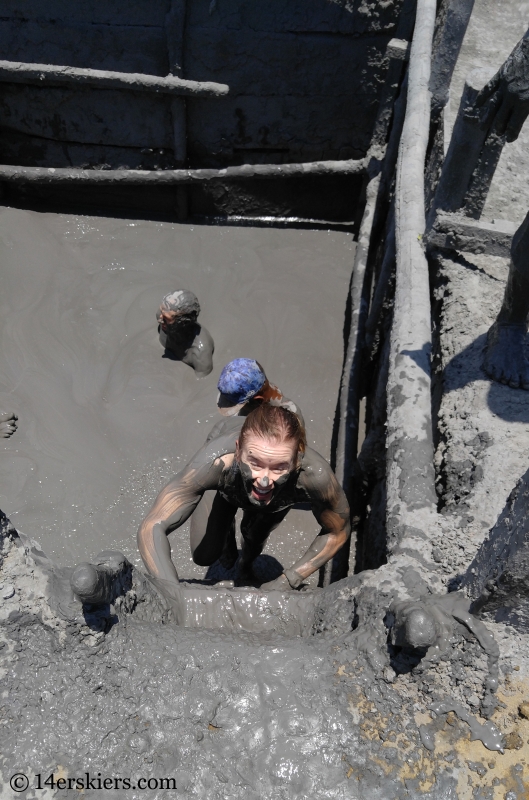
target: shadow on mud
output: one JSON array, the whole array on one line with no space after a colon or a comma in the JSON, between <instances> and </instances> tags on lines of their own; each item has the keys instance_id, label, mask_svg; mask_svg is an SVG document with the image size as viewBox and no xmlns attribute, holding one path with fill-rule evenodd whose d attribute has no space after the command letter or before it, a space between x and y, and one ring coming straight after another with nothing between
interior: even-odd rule
<instances>
[{"instance_id":1,"label":"shadow on mud","mask_svg":"<svg viewBox=\"0 0 529 800\"><path fill-rule=\"evenodd\" d=\"M477 381L487 381L490 385L487 397L487 403L491 412L500 418L508 422L529 423L529 392L522 389L516 389L492 380L487 376L482 366L484 349L486 342L487 334L483 333L449 361L443 373L443 382L447 393L461 389ZM529 342L526 342L526 352L529 348Z\"/></svg>"}]
</instances>

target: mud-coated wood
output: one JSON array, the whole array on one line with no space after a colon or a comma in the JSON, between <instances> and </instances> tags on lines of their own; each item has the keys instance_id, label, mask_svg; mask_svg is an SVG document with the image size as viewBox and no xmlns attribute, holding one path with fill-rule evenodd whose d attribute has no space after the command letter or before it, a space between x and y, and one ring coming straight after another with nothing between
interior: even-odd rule
<instances>
[{"instance_id":1,"label":"mud-coated wood","mask_svg":"<svg viewBox=\"0 0 529 800\"><path fill-rule=\"evenodd\" d=\"M93 88L108 88L192 96L221 96L229 93L229 87L225 84L206 81L201 82L184 80L173 76L162 77L138 73L130 73L45 64L28 63L2 60L0 64L0 82L18 83L42 86L89 86Z\"/></svg>"},{"instance_id":2,"label":"mud-coated wood","mask_svg":"<svg viewBox=\"0 0 529 800\"><path fill-rule=\"evenodd\" d=\"M189 184L206 182L214 180L223 180L247 178L261 179L296 177L307 175L358 174L365 171L365 160L345 160L343 161L313 162L297 164L269 165L246 165L218 170L208 169L186 170L88 170L65 168L49 168L0 165L0 180L12 183L30 183L53 184L68 183L91 184Z\"/></svg>"}]
</instances>

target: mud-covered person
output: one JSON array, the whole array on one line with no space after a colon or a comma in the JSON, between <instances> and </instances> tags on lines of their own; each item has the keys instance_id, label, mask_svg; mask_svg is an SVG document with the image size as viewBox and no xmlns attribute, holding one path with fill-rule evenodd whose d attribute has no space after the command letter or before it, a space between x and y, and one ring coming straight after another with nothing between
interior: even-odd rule
<instances>
[{"instance_id":1,"label":"mud-covered person","mask_svg":"<svg viewBox=\"0 0 529 800\"><path fill-rule=\"evenodd\" d=\"M298 406L292 401L285 397L277 386L269 381L263 368L255 359L237 358L225 365L220 374L217 386L218 391L217 408L223 419L216 423L207 436L206 443L219 436L231 433L239 434L246 416L263 403L284 407L296 414L304 426L304 421ZM206 491L191 517L190 528L191 542L201 541L216 495L215 491ZM234 520L228 533L225 538L223 550L219 557L219 564L222 569L229 571L234 567L239 557ZM200 558L200 549L196 558ZM201 561L195 562L203 565Z\"/></svg>"},{"instance_id":2,"label":"mud-covered person","mask_svg":"<svg viewBox=\"0 0 529 800\"><path fill-rule=\"evenodd\" d=\"M199 323L200 306L197 298L192 291L185 290L178 290L164 296L156 315L160 340L161 344L169 355L191 366L195 371L198 377L205 377L213 370L213 363L214 342L208 330Z\"/></svg>"},{"instance_id":3,"label":"mud-covered person","mask_svg":"<svg viewBox=\"0 0 529 800\"><path fill-rule=\"evenodd\" d=\"M215 499L206 524L192 537L191 546L195 562L205 566L213 564L222 553L225 540L231 531L238 507L244 510L241 524L242 548L239 564L239 582L253 582L252 564L261 552L268 537L295 504L308 502L322 529L305 554L275 580L261 585L264 590L297 588L312 574L332 558L348 538L350 531L348 502L326 459L306 445L305 430L298 416L285 408L264 403L246 417L240 433L229 433L210 440L160 493L138 532L138 546L145 564L151 574L162 581L178 582L178 574L172 561L168 535L186 522L206 490L216 490Z\"/></svg>"}]
</instances>

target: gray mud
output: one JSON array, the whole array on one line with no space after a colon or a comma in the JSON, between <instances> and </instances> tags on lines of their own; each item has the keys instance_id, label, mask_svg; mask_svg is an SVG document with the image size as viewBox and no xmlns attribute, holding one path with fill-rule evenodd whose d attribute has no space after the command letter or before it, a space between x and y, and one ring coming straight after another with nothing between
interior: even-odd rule
<instances>
[{"instance_id":1,"label":"gray mud","mask_svg":"<svg viewBox=\"0 0 529 800\"><path fill-rule=\"evenodd\" d=\"M201 226L41 213L5 208L0 211L3 267L0 368L0 406L18 409L19 428L15 437L3 443L0 464L0 505L18 527L39 541L47 554L65 565L92 558L100 549L122 550L132 563L140 564L135 541L136 528L164 483L201 447L210 428L220 419L216 407L216 383L222 366L236 356L254 357L263 364L271 380L300 405L307 423L309 444L328 458L343 352L342 327L354 247L350 233ZM202 307L200 320L215 338L214 372L200 380L189 366L165 358L157 335L156 312L162 296L178 287L195 291ZM319 528L310 511L292 510L265 550L286 566L307 548ZM202 578L205 570L191 563L187 526L171 536L174 558L181 577Z\"/></svg>"},{"instance_id":2,"label":"gray mud","mask_svg":"<svg viewBox=\"0 0 529 800\"><path fill-rule=\"evenodd\" d=\"M5 518L0 517L2 580L17 586L0 609L3 695L0 734L0 795L3 799L68 797L166 800L170 797L301 800L406 800L465 800L480 797L523 799L524 759L516 744L529 734L529 720L513 734L511 708L500 717L496 749L505 748L505 755L485 749L481 741L470 741L469 727L482 741L498 722L483 726L477 719L477 708L488 671L483 649L464 625L454 627L448 648L433 662L388 646L382 611L389 601L388 590L362 592L360 575L346 579L320 592L312 637L223 632L187 629L173 624L152 596L144 593L137 572L132 590L105 611L83 609L68 591L68 570L54 566L29 539L20 540ZM8 786L9 777L18 772L28 776L29 791L15 794ZM36 789L39 774L41 783L51 776L74 782L45 792ZM97 779L127 779L129 788L119 786L102 794ZM174 780L172 790L156 784L161 778ZM140 780L152 780L148 791L139 789ZM357 603L360 616L357 629L352 631ZM76 790L76 780L85 781L82 794ZM446 712L455 707L458 717Z\"/></svg>"},{"instance_id":3,"label":"gray mud","mask_svg":"<svg viewBox=\"0 0 529 800\"><path fill-rule=\"evenodd\" d=\"M217 800L523 800L527 797L529 720L521 711L527 704L527 638L504 623L486 619L487 637L461 607L440 625L438 643L428 651L396 644L389 607L404 599L449 612L453 598L440 600L437 573L452 588L470 566L518 479L527 471L527 393L490 385L480 368L483 336L501 303L506 263L481 257L444 259L437 265L440 338L438 477L443 520L432 554L439 573L416 572L421 553L403 554L375 571L364 572L307 595L216 589L215 611L210 614L213 592L190 582L178 588L186 598L184 628L134 569L131 587L105 608L82 607L70 591L68 567L105 549L121 550L138 565L134 531L162 485L200 447L216 419L215 382L222 365L235 356L256 356L286 395L299 402L308 425L309 443L327 457L343 353L341 331L354 246L348 234L205 227L42 214L4 209L0 214L4 278L1 309L0 408L18 411L17 434L2 443L0 504L21 530L38 539L55 564L0 516L0 643L2 691L0 738L0 798L155 798L184 797ZM187 365L162 358L154 314L162 295L181 286L196 292L202 305L201 321L216 339L213 374L200 381ZM501 63L521 34L527 2L516 3L516 31L501 4L478 0L469 31L487 30L474 50ZM267 552L288 563L309 544L318 529L309 512L295 511L272 537ZM172 536L174 560L183 578L203 577L190 561L187 528ZM76 783L89 772L92 788L36 791L36 773ZM174 789L139 790L139 779L174 779ZM13 793L7 782L16 771L29 776L29 791ZM99 789L98 778L128 780L131 788ZM240 632L207 630L223 616ZM261 635L239 630L253 617L259 617ZM489 700L498 665L498 706ZM393 3L360 3L361 14ZM503 207L511 219L515 192L505 182L511 201ZM499 660L488 636L492 630L499 641ZM208 13L214 26L219 3L212 2Z\"/></svg>"}]
</instances>

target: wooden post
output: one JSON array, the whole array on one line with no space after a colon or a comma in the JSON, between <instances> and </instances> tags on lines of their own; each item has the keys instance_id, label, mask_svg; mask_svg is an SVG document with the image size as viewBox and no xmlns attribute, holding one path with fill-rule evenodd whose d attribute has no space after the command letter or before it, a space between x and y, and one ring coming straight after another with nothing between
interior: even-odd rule
<instances>
[{"instance_id":1,"label":"wooden post","mask_svg":"<svg viewBox=\"0 0 529 800\"><path fill-rule=\"evenodd\" d=\"M481 152L488 133L480 128L480 116L474 102L478 93L492 76L493 71L479 69L471 72L466 80L458 112L447 153L443 165L441 174L428 217L427 229L431 228L438 211L456 211L462 207L474 172L479 162Z\"/></svg>"},{"instance_id":2,"label":"wooden post","mask_svg":"<svg viewBox=\"0 0 529 800\"><path fill-rule=\"evenodd\" d=\"M184 39L186 8L186 0L171 0L170 10L166 16L166 36L170 73L183 78L184 70ZM177 167L184 167L187 156L187 132L186 103L185 98L172 98L171 105L171 112L173 128L173 139L174 157ZM176 186L175 195L175 208L177 220L182 221L186 220L189 212L188 195L188 189L186 185Z\"/></svg>"},{"instance_id":3,"label":"wooden post","mask_svg":"<svg viewBox=\"0 0 529 800\"><path fill-rule=\"evenodd\" d=\"M487 137L481 151L478 162L473 174L465 197L463 210L466 216L479 219L485 205L495 171L499 161L506 139L504 135L500 136L492 130Z\"/></svg>"},{"instance_id":4,"label":"wooden post","mask_svg":"<svg viewBox=\"0 0 529 800\"><path fill-rule=\"evenodd\" d=\"M417 541L423 546L435 527L436 501L432 426L430 354L431 348L431 319L429 273L422 240L425 229L424 169L430 130L431 108L429 86L432 42L436 15L436 0L418 0L416 22L410 55L407 106L398 157L395 198L396 282L390 345L388 381L387 454L387 552L394 555L400 550L413 552Z\"/></svg>"},{"instance_id":5,"label":"wooden post","mask_svg":"<svg viewBox=\"0 0 529 800\"><path fill-rule=\"evenodd\" d=\"M389 64L384 85L381 93L378 110L370 147L374 145L382 146L386 144L390 124L394 113L396 97L399 91L404 65L408 58L409 48L409 42L399 39L391 39L386 50L389 57Z\"/></svg>"},{"instance_id":6,"label":"wooden post","mask_svg":"<svg viewBox=\"0 0 529 800\"><path fill-rule=\"evenodd\" d=\"M435 119L447 103L452 76L474 5L474 0L443 0L438 15L438 21L434 35L432 54L432 62L430 82L430 90L432 94L432 114Z\"/></svg>"}]
</instances>

